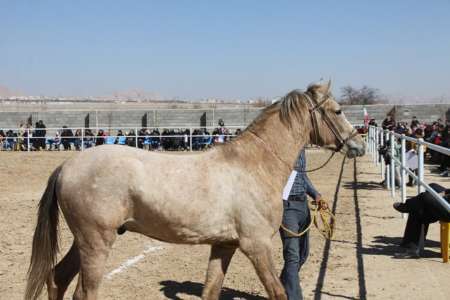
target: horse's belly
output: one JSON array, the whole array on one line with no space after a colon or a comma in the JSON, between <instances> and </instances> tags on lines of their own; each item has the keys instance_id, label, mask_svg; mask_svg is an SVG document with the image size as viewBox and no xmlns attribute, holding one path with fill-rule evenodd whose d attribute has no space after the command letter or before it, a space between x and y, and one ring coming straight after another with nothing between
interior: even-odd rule
<instances>
[{"instance_id":1,"label":"horse's belly","mask_svg":"<svg viewBox=\"0 0 450 300\"><path fill-rule=\"evenodd\" d=\"M232 242L238 239L236 230L233 222L226 216L225 211L209 206L208 207L196 206L196 209L178 204L170 205L168 204L159 206L154 203L146 203L135 208L134 218L128 220L125 224L127 230L138 232L147 236L160 240L173 243L185 243L192 244L205 243Z\"/></svg>"}]
</instances>

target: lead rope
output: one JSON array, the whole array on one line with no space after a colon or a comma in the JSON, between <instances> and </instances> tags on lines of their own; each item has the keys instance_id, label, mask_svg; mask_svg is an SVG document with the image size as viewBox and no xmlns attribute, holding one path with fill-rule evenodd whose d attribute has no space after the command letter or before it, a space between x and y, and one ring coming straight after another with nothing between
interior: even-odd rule
<instances>
[{"instance_id":1,"label":"lead rope","mask_svg":"<svg viewBox=\"0 0 450 300\"><path fill-rule=\"evenodd\" d=\"M284 160L279 157L266 142L255 133L253 131L249 130L246 130L254 136L265 145L266 148L280 161L286 166L290 169L292 169L292 166L291 166ZM320 166L314 169L310 170L306 170L303 172L307 173L316 171L321 169L327 165L335 154L338 152L334 151L333 151L329 158Z\"/></svg>"},{"instance_id":2,"label":"lead rope","mask_svg":"<svg viewBox=\"0 0 450 300\"><path fill-rule=\"evenodd\" d=\"M336 217L332 212L328 204L325 200L320 200L326 204L319 207L317 201L312 201L308 203L308 207L312 210L310 223L307 228L302 231L298 233L292 231L282 224L279 226L292 237L301 237L310 229L313 224L322 236L326 239L332 239L336 222ZM319 217L324 228L320 228L319 221L318 223ZM346 158L344 155L343 164Z\"/></svg>"},{"instance_id":3,"label":"lead rope","mask_svg":"<svg viewBox=\"0 0 450 300\"><path fill-rule=\"evenodd\" d=\"M320 200L325 203L325 209L322 205L319 209L318 204L313 201L309 202L308 205L311 211L312 211L311 216L311 220L309 224L306 229L305 229L299 233L292 231L282 224L279 226L292 237L300 237L304 235L310 229L313 224L322 236L326 239L331 239L333 235L336 222L336 218L329 208L328 203L324 200ZM322 223L324 228L320 228L318 220Z\"/></svg>"}]
</instances>

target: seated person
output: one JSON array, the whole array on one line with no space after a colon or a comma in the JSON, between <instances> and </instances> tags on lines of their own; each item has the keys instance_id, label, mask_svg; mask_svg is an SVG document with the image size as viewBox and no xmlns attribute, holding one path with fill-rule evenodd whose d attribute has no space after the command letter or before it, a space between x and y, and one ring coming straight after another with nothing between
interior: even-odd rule
<instances>
[{"instance_id":1,"label":"seated person","mask_svg":"<svg viewBox=\"0 0 450 300\"><path fill-rule=\"evenodd\" d=\"M404 203L397 202L393 204L394 209L402 213L409 213L401 246L408 249L406 254L410 254L419 258L419 243L422 223L424 226L424 240L426 237L429 224L439 221L450 222L450 214L445 207L443 207L427 190L414 197L410 198ZM438 184L432 182L430 186L433 190L442 195L447 202L450 203L450 189L446 189Z\"/></svg>"}]
</instances>

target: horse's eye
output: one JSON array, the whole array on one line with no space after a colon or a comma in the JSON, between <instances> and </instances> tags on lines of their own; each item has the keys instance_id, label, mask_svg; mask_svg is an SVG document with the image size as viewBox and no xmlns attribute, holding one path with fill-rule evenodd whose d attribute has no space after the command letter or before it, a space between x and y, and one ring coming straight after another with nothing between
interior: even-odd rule
<instances>
[{"instance_id":1,"label":"horse's eye","mask_svg":"<svg viewBox=\"0 0 450 300\"><path fill-rule=\"evenodd\" d=\"M338 115L339 115L343 112L340 110L338 110L334 112Z\"/></svg>"}]
</instances>

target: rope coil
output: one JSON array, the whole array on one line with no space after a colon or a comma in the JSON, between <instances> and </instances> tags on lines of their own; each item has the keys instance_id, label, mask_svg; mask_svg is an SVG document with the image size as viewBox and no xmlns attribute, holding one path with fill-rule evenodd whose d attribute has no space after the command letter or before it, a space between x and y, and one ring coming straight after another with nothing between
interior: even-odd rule
<instances>
[{"instance_id":1,"label":"rope coil","mask_svg":"<svg viewBox=\"0 0 450 300\"><path fill-rule=\"evenodd\" d=\"M330 209L327 202L323 200L319 200L323 203L320 205L315 201L309 202L309 207L311 211L311 221L307 228L302 231L298 233L292 231L282 224L279 226L292 237L300 237L306 233L310 229L313 224L322 236L326 239L331 239L333 235L335 226L336 220L335 216ZM322 223L322 226L319 224Z\"/></svg>"}]
</instances>

